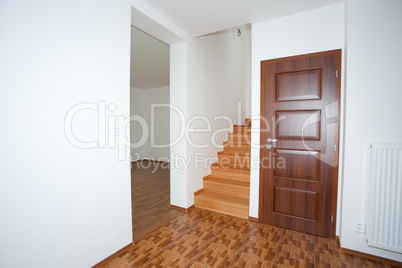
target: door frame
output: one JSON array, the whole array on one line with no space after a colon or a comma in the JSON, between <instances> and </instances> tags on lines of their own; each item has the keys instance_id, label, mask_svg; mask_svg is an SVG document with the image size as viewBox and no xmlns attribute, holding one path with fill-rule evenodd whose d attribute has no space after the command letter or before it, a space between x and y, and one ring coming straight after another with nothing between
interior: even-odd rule
<instances>
[{"instance_id":1,"label":"door frame","mask_svg":"<svg viewBox=\"0 0 402 268\"><path fill-rule=\"evenodd\" d=\"M336 55L335 65L338 72L338 79L335 80L335 87L338 104L338 129L336 133L334 133L337 144L337 149L334 158L338 165L333 170L332 188L331 213L333 216L333 221L330 227L330 238L336 239L337 214L338 190L340 154L340 135L342 119L341 118L341 104L342 98L341 94L342 74L342 49L335 49L337 50L332 50L284 57L271 59L269 61L273 62L287 60L295 60L308 57L321 56L332 54ZM264 82L262 62L267 60L262 60L260 63L260 112L261 118L265 113L265 99L266 95L263 86ZM260 222L262 213L263 177L263 170L261 167L261 160L260 158L259 173L259 196L258 221ZM260 157L262 156L261 152L265 147L265 142L264 135L261 134L261 130L264 129L264 124L263 120L260 120Z\"/></svg>"}]
</instances>

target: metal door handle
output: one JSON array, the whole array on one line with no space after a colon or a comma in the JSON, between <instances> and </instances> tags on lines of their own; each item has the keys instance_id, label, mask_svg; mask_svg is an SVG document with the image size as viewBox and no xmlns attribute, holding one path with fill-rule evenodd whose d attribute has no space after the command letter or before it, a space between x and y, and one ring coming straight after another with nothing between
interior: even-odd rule
<instances>
[{"instance_id":1,"label":"metal door handle","mask_svg":"<svg viewBox=\"0 0 402 268\"><path fill-rule=\"evenodd\" d=\"M267 141L269 143L271 142L274 143L279 141L276 139L268 138Z\"/></svg>"}]
</instances>

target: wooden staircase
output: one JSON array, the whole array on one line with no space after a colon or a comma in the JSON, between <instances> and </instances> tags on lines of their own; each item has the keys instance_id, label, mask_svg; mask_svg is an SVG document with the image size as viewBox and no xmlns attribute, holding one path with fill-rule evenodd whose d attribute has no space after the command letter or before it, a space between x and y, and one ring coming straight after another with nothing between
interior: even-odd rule
<instances>
[{"instance_id":1,"label":"wooden staircase","mask_svg":"<svg viewBox=\"0 0 402 268\"><path fill-rule=\"evenodd\" d=\"M211 174L203 178L203 182L204 188L196 192L194 196L195 207L209 210L225 214L247 219L249 214L250 175L250 154L251 134L250 119L246 119L246 125L235 125L233 132L229 134L229 141L224 143L224 151L218 153L218 162L211 165Z\"/></svg>"}]
</instances>

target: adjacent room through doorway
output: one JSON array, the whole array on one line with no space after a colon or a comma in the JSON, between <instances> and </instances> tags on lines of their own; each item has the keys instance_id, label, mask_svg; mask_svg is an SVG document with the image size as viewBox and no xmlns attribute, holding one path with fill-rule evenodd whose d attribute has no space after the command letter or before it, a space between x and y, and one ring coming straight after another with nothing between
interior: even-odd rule
<instances>
[{"instance_id":1,"label":"adjacent room through doorway","mask_svg":"<svg viewBox=\"0 0 402 268\"><path fill-rule=\"evenodd\" d=\"M139 239L178 213L177 209L170 208L170 169L169 165L170 159L170 110L168 106L170 102L169 73L170 55L169 46L135 27L131 27L131 34L130 113L131 117L130 132L132 166L131 171L133 235L134 242Z\"/></svg>"}]
</instances>

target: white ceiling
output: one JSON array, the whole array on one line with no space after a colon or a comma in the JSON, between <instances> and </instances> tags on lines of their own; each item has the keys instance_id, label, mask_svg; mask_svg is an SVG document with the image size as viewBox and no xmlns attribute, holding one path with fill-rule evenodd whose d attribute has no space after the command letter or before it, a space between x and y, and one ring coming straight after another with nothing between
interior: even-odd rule
<instances>
[{"instance_id":1,"label":"white ceiling","mask_svg":"<svg viewBox=\"0 0 402 268\"><path fill-rule=\"evenodd\" d=\"M309 10L314 9L344 1L345 0L146 0L147 4L176 25L189 35L193 37L199 36L241 25L249 23L257 23Z\"/></svg>"},{"instance_id":2,"label":"white ceiling","mask_svg":"<svg viewBox=\"0 0 402 268\"><path fill-rule=\"evenodd\" d=\"M169 86L169 61L170 57L169 52L169 46L146 34L131 26L131 73L130 80L131 87L142 89L147 89L164 87Z\"/></svg>"},{"instance_id":3,"label":"white ceiling","mask_svg":"<svg viewBox=\"0 0 402 268\"><path fill-rule=\"evenodd\" d=\"M166 18L165 19L173 24L188 36L195 37L250 23L253 24L314 9L344 1L345 0L196 0L147 0L142 2ZM132 27L132 49L131 72L131 87L146 89L169 86L169 46ZM132 25L142 28L151 34L159 37L169 43L175 43L179 40L166 38L163 33L167 31L164 26L154 22L145 15L138 11L134 10Z\"/></svg>"}]
</instances>

